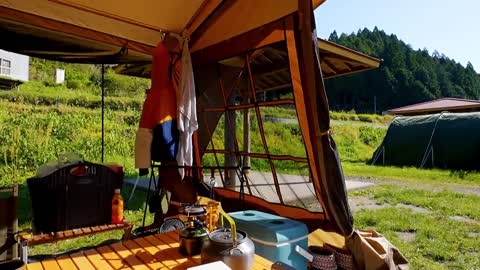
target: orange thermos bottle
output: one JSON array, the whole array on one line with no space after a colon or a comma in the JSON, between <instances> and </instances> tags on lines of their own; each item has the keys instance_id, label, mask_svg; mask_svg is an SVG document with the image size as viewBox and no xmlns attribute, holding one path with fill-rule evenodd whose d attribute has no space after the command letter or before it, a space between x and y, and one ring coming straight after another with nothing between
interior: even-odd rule
<instances>
[{"instance_id":1,"label":"orange thermos bottle","mask_svg":"<svg viewBox=\"0 0 480 270\"><path fill-rule=\"evenodd\" d=\"M124 202L122 197L120 193L120 189L115 189L115 192L112 201L112 221L111 219L112 224L119 224L123 223L124 214L124 210L123 208Z\"/></svg>"}]
</instances>

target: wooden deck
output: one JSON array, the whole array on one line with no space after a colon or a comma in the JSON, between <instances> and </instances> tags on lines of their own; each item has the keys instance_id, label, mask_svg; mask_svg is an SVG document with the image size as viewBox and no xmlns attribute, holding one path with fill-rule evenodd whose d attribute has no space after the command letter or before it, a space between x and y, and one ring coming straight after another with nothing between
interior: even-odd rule
<instances>
[{"instance_id":1,"label":"wooden deck","mask_svg":"<svg viewBox=\"0 0 480 270\"><path fill-rule=\"evenodd\" d=\"M177 231L164 234L158 234L121 242L86 250L65 256L61 256L54 259L49 259L39 262L31 263L21 269L36 270L93 270L100 269L104 270L123 269L145 270L158 269L171 269L180 270L195 266L200 264L200 256L187 257L182 255L178 252L179 238ZM255 255L254 265L252 269L259 270L270 270L273 263L262 257Z\"/></svg>"}]
</instances>

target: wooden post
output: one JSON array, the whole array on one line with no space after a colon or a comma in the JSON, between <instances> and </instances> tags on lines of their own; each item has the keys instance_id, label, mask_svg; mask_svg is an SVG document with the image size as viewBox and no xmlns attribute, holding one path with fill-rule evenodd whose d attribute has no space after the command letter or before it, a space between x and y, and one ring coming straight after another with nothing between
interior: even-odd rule
<instances>
[{"instance_id":1,"label":"wooden post","mask_svg":"<svg viewBox=\"0 0 480 270\"><path fill-rule=\"evenodd\" d=\"M250 120L249 109L245 109L243 112L243 130L244 134L243 139L243 149L246 154L250 153L251 139L250 127L251 123ZM251 161L250 156L245 155L243 159L243 166L246 167L250 167L251 165ZM249 173L250 169L244 171L245 173Z\"/></svg>"},{"instance_id":2,"label":"wooden post","mask_svg":"<svg viewBox=\"0 0 480 270\"><path fill-rule=\"evenodd\" d=\"M17 252L18 250L17 244L15 244L15 241L11 241L14 233L18 232L18 220L17 216L18 200L18 185L15 184L12 188L4 189L0 189L0 246L1 246L8 242L12 242L13 245L11 247L7 247L6 251L0 254L0 261L12 259L18 256Z\"/></svg>"},{"instance_id":3,"label":"wooden post","mask_svg":"<svg viewBox=\"0 0 480 270\"><path fill-rule=\"evenodd\" d=\"M237 166L237 160L235 154L235 148L236 126L236 113L233 109L225 112L224 127L224 147L226 151L231 152L225 154L225 167L232 167ZM233 169L227 169L225 176L225 188L234 190L236 185L236 171ZM235 96L233 93L228 100L228 105L235 105Z\"/></svg>"},{"instance_id":4,"label":"wooden post","mask_svg":"<svg viewBox=\"0 0 480 270\"><path fill-rule=\"evenodd\" d=\"M104 123L105 105L104 101L105 97L105 66L106 65L102 64L101 69L101 161L103 164L104 160L104 151L105 137L105 133L104 129L105 129Z\"/></svg>"}]
</instances>

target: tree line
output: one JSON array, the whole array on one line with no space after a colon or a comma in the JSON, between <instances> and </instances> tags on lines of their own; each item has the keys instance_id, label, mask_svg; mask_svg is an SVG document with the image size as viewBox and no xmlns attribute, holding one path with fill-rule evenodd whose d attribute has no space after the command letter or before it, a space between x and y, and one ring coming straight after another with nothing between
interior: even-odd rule
<instances>
[{"instance_id":1,"label":"tree line","mask_svg":"<svg viewBox=\"0 0 480 270\"><path fill-rule=\"evenodd\" d=\"M422 102L444 97L451 97L473 99L480 99L480 78L469 61L466 67L435 50L431 55L427 49L414 50L411 46L399 39L393 34L388 35L375 27L372 31L366 28L355 33L338 35L335 30L330 35L328 40L377 58L383 59L380 68L343 77L329 79L325 82L331 110L353 110L357 112L370 113L374 112L379 113L386 110L415 103Z\"/></svg>"}]
</instances>

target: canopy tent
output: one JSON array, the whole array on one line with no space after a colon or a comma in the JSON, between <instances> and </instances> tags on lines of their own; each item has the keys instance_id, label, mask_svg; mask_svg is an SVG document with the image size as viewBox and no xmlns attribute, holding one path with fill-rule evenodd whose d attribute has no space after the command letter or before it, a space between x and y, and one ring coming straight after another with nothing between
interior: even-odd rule
<instances>
[{"instance_id":1,"label":"canopy tent","mask_svg":"<svg viewBox=\"0 0 480 270\"><path fill-rule=\"evenodd\" d=\"M391 124L382 143L373 155L372 163L376 165L385 165L423 167L431 167L447 169L472 170L480 170L480 164L477 162L480 157L480 143L477 136L480 132L480 113L476 112L468 113L446 113L416 116L400 116L395 118Z\"/></svg>"},{"instance_id":2,"label":"canopy tent","mask_svg":"<svg viewBox=\"0 0 480 270\"><path fill-rule=\"evenodd\" d=\"M120 39L102 40L95 40L81 37L75 34L48 29L41 26L36 26L20 21L7 19L19 15L16 12L0 7L6 16L0 18L0 27L4 41L2 47L9 51L14 51L30 56L67 62L84 63L129 63L117 66L117 73L140 77L150 78L151 56L149 52L154 46L143 46L133 43L130 48L123 45L128 43ZM381 61L374 58L325 40L319 39L322 71L325 79L346 75L378 67ZM280 52L274 48L270 48L262 53L265 64L258 68L254 66L254 73L264 72L263 76L274 76L283 83L273 87L288 85L288 76L285 77L285 71L288 66L285 58L279 57ZM32 16L24 13L20 13L25 20L32 21ZM138 45L138 49L132 49L133 45ZM271 61L279 58L279 62ZM49 22L50 25L56 22Z\"/></svg>"},{"instance_id":3,"label":"canopy tent","mask_svg":"<svg viewBox=\"0 0 480 270\"><path fill-rule=\"evenodd\" d=\"M62 61L90 63L148 63L152 49L161 39L161 31L177 33L189 37L197 89L197 109L200 114L208 114L200 124L198 132L194 135L195 165L201 166L202 158L209 151L208 146L212 140L213 130L223 113L231 110L252 109L257 117L259 131L264 148L264 153L234 153L267 160L271 169L273 181L269 184L275 192L277 201L272 201L267 196L253 193L247 181L246 194L225 188L215 188L214 192L222 201L227 211L239 206L239 198L244 202L243 206L263 210L305 222L311 231L320 228L337 232L356 243L362 238L354 232L352 216L348 205L345 183L335 143L329 132L330 126L328 104L323 82L322 68L326 74L340 75L343 69L328 60L328 54L322 59L320 55L313 17L313 9L321 4L323 0L263 0L191 0L167 1L145 0L119 2L111 0L100 1L88 0L0 0L0 26L7 31L9 39L2 39L1 47L11 51ZM300 158L287 155L272 155L264 135L265 131L261 118L261 107L288 104L295 107L307 157ZM310 174L308 182L322 210L314 212L299 207L286 204L283 198L283 188L276 173L275 160L284 160L304 163ZM261 56L280 48L289 70L277 71L288 75L293 98L268 102L259 101L257 91L265 88L268 81L272 84L279 83L275 78L263 79L253 72L255 67L263 64ZM245 93L244 104L228 103L233 92ZM359 70L354 62L343 65L353 72ZM340 47L329 44L333 51L339 51ZM363 257L361 264L369 265ZM240 58L240 64L231 64ZM28 42L23 43L20 38L25 38Z\"/></svg>"},{"instance_id":4,"label":"canopy tent","mask_svg":"<svg viewBox=\"0 0 480 270\"><path fill-rule=\"evenodd\" d=\"M202 0L160 1L151 0L129 1L120 3L112 0L101 1L87 0L36 0L30 1L0 0L0 20L2 26L19 35L28 36L28 40L41 40L64 41L59 44L71 44L57 49L49 49L45 46L40 46L27 51L38 55L43 52L51 51L57 55L57 59L63 55L67 61L76 61L71 53L80 53L73 46L84 49L92 48L92 43L102 44L100 51L96 50L91 52L110 55L119 53L137 56L141 54L150 54L152 48L156 46L160 40L160 31L171 32L187 35L191 37L190 45L192 53L199 50L241 34L298 11L297 1L287 0L267 0L259 2L254 0L234 1L212 0L206 1ZM32 46L31 43L6 38L4 46L7 50L20 52L25 50L14 45ZM325 0L313 0L313 7L319 6ZM230 20L240 14L249 14L240 20ZM89 51L79 51L85 54Z\"/></svg>"},{"instance_id":5,"label":"canopy tent","mask_svg":"<svg viewBox=\"0 0 480 270\"><path fill-rule=\"evenodd\" d=\"M286 43L288 35L288 59L296 106L306 147L308 166L311 172L315 194L321 203L323 212L310 217L309 223L314 223L323 227L337 230L345 235L351 235L353 223L346 198L345 185L332 140L328 133L329 127L328 108L321 75L319 58L316 39L312 43L313 8L324 1L315 2L286 0L278 1L172 1L161 3L151 0L128 2L118 5L117 1L70 0L34 1L26 2L22 1L0 0L1 26L12 34L12 39L2 44L3 48L16 52L39 56L44 55L52 59L80 62L112 63L138 61L142 55L148 55L160 39L160 31L169 31L189 35L193 62L195 66L215 65L219 61L250 52L255 49L280 42ZM18 38L26 35L34 40L41 40L36 38L44 38L43 42L39 42L40 52L25 50ZM210 135L205 128L198 131L197 165L201 163L201 149L205 149ZM46 51L51 41L62 41L57 44L65 44L55 52ZM210 97L217 95L219 101L224 91L215 87L211 87ZM239 14L249 14L241 20L230 20ZM202 101L199 97L198 110L202 112ZM94 51L79 50L78 45ZM210 78L196 75L199 85L203 84L197 78ZM277 180L274 187L280 191ZM300 14L312 14L307 16L297 16ZM99 48L99 43L107 45ZM215 123L215 117L209 120Z\"/></svg>"}]
</instances>

